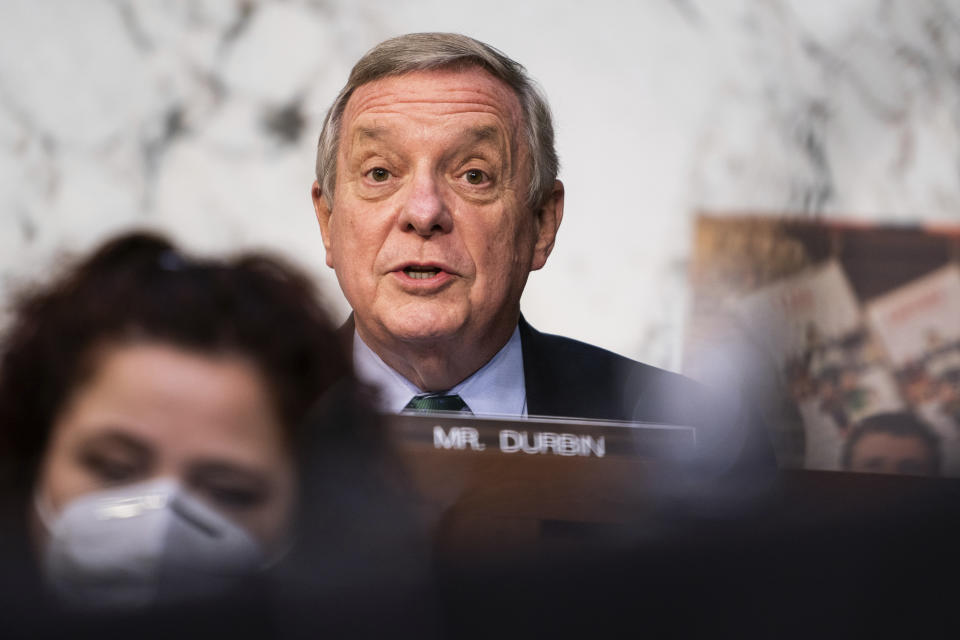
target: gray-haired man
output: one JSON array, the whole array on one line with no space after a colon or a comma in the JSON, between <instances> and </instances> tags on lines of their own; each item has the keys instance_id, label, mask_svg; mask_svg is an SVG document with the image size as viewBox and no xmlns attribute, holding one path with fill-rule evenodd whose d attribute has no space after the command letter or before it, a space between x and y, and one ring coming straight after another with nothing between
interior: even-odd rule
<instances>
[{"instance_id":1,"label":"gray-haired man","mask_svg":"<svg viewBox=\"0 0 960 640\"><path fill-rule=\"evenodd\" d=\"M694 424L716 414L699 384L583 343L534 331L520 315L520 298L529 273L546 265L563 215L564 187L558 179L551 118L547 103L522 66L486 44L458 34L408 34L381 43L360 59L329 112L320 137L313 199L329 264L353 309L353 351L358 374L381 388L383 411L396 412L412 408L451 408L481 414L547 415Z\"/></svg>"}]
</instances>

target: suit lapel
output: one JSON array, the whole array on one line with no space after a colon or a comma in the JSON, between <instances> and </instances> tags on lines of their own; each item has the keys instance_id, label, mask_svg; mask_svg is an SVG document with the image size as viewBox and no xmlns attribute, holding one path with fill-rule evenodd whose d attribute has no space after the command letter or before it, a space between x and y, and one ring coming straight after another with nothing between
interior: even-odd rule
<instances>
[{"instance_id":1,"label":"suit lapel","mask_svg":"<svg viewBox=\"0 0 960 640\"><path fill-rule=\"evenodd\" d=\"M529 325L521 313L518 324L520 333L526 395L527 411L529 415L550 415L552 405L552 396L551 389L557 389L551 379L550 372L553 364L550 351L543 348L541 334Z\"/></svg>"},{"instance_id":2,"label":"suit lapel","mask_svg":"<svg viewBox=\"0 0 960 640\"><path fill-rule=\"evenodd\" d=\"M352 360L353 348L353 340L355 332L355 322L353 313L352 311L345 321L336 331L339 340L346 353Z\"/></svg>"}]
</instances>

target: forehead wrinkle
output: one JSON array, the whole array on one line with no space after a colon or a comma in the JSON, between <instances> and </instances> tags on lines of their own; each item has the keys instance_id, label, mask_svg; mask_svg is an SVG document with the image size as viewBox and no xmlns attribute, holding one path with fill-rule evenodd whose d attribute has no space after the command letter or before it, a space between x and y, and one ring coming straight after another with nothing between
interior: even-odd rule
<instances>
[{"instance_id":1,"label":"forehead wrinkle","mask_svg":"<svg viewBox=\"0 0 960 640\"><path fill-rule=\"evenodd\" d=\"M509 113L497 107L466 100L461 102L452 103L448 100L416 100L400 101L394 100L354 111L350 122L355 123L368 117L385 116L397 116L413 120L432 121L439 118L475 115L493 118L502 123L503 128L513 133L519 133L521 124L519 113ZM381 125L358 125L354 124L354 128L368 130L364 133L377 134L388 128Z\"/></svg>"},{"instance_id":2,"label":"forehead wrinkle","mask_svg":"<svg viewBox=\"0 0 960 640\"><path fill-rule=\"evenodd\" d=\"M491 125L476 125L467 127L456 133L455 146L457 150L472 144L489 144L502 149L513 151L512 147L507 143L508 137L504 132L502 128ZM371 125L355 125L349 139L353 146L362 147L365 142L377 142L393 138L395 133L394 128L388 125L377 124Z\"/></svg>"},{"instance_id":3,"label":"forehead wrinkle","mask_svg":"<svg viewBox=\"0 0 960 640\"><path fill-rule=\"evenodd\" d=\"M487 102L470 99L455 100L448 97L433 99L428 99L421 97L414 99L404 99L394 96L378 96L376 100L370 100L368 104L362 105L357 105L356 114L369 113L411 113L406 109L397 107L423 107L423 111L430 115L459 114L471 112L510 116L506 119L513 121L514 109L505 108L497 102Z\"/></svg>"},{"instance_id":4,"label":"forehead wrinkle","mask_svg":"<svg viewBox=\"0 0 960 640\"><path fill-rule=\"evenodd\" d=\"M482 147L490 149L502 159L502 166L510 174L514 165L513 159L517 151L515 145L511 145L502 128L490 125L475 125L456 133L453 143L443 157L444 162L448 161L454 156L475 147ZM351 147L358 150L366 148L364 143L386 141L389 145L389 140L393 138L393 132L389 126L380 125L368 126L361 125L356 127L351 138Z\"/></svg>"},{"instance_id":5,"label":"forehead wrinkle","mask_svg":"<svg viewBox=\"0 0 960 640\"><path fill-rule=\"evenodd\" d=\"M390 127L378 124L363 124L364 116L394 115L416 119L429 119L440 116L453 116L474 113L491 116L503 123L499 136L491 135L490 139L500 136L511 173L519 171L529 155L523 142L524 120L519 99L513 90L499 79L485 71L476 69L471 71L449 71L443 70L421 71L378 79L358 87L349 99L344 112L343 122L341 154L347 152L347 147L354 146L368 140L377 140L391 135ZM435 84L413 86L416 77L425 78L432 77L439 81ZM443 79L462 79L463 85L459 87L443 86ZM489 126L495 132L499 127Z\"/></svg>"},{"instance_id":6,"label":"forehead wrinkle","mask_svg":"<svg viewBox=\"0 0 960 640\"><path fill-rule=\"evenodd\" d=\"M515 131L519 131L519 120L511 118L500 109L490 108L476 108L480 105L473 103L462 103L464 108L456 109L422 109L418 110L398 108L398 102L390 102L377 107L371 107L355 113L349 120L349 126L352 130L362 132L364 136L374 138L390 131L391 126L380 124L363 124L367 121L372 120L377 123L376 116L395 116L416 121L436 122L440 119L448 117L465 116L473 114L492 118L501 123L504 129ZM446 101L433 103L417 102L402 103L406 105L424 105L437 104L450 105ZM492 125L477 125L482 126L492 127Z\"/></svg>"},{"instance_id":7,"label":"forehead wrinkle","mask_svg":"<svg viewBox=\"0 0 960 640\"><path fill-rule=\"evenodd\" d=\"M487 112L498 112L506 116L516 131L520 131L522 120L522 110L519 99L513 90L500 80L483 70L475 69L463 71L435 70L429 71L417 71L406 74L378 79L358 87L348 101L344 115L345 122L355 119L362 111L393 111L392 107L399 105L422 106L457 105L471 105L474 111ZM410 85L419 77L435 78L439 82L414 88ZM443 87L440 79L462 79L464 87Z\"/></svg>"}]
</instances>

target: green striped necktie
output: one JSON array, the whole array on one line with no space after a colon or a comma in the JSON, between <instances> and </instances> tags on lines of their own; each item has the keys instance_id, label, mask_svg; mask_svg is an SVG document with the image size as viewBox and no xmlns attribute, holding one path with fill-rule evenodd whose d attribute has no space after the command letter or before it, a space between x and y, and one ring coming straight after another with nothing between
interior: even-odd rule
<instances>
[{"instance_id":1,"label":"green striped necktie","mask_svg":"<svg viewBox=\"0 0 960 640\"><path fill-rule=\"evenodd\" d=\"M469 408L460 396L455 394L451 395L445 395L441 393L427 393L414 396L404 409L403 411L417 413L443 411L467 413L472 413Z\"/></svg>"}]
</instances>

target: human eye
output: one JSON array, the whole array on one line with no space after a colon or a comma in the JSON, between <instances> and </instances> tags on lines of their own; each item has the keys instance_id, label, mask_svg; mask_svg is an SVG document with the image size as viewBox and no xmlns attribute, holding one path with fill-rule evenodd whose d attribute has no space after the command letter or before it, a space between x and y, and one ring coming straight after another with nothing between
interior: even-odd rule
<instances>
[{"instance_id":1,"label":"human eye","mask_svg":"<svg viewBox=\"0 0 960 640\"><path fill-rule=\"evenodd\" d=\"M89 449L80 453L80 462L84 469L103 484L121 484L131 482L138 479L146 473L146 466L142 460L135 456L126 455L121 452Z\"/></svg>"},{"instance_id":2,"label":"human eye","mask_svg":"<svg viewBox=\"0 0 960 640\"><path fill-rule=\"evenodd\" d=\"M387 181L391 175L390 171L382 167L375 167L367 171L365 175L371 179L372 181L381 183Z\"/></svg>"},{"instance_id":3,"label":"human eye","mask_svg":"<svg viewBox=\"0 0 960 640\"><path fill-rule=\"evenodd\" d=\"M218 463L199 465L188 474L188 483L196 493L205 497L209 503L225 510L240 511L255 509L267 502L270 492L270 485L261 474Z\"/></svg>"},{"instance_id":4,"label":"human eye","mask_svg":"<svg viewBox=\"0 0 960 640\"><path fill-rule=\"evenodd\" d=\"M483 185L491 181L489 175L485 172L479 169L474 168L468 170L462 174L463 179L470 184L476 186Z\"/></svg>"},{"instance_id":5,"label":"human eye","mask_svg":"<svg viewBox=\"0 0 960 640\"><path fill-rule=\"evenodd\" d=\"M266 498L266 493L258 487L223 485L212 484L204 487L204 491L212 502L228 510L245 510L257 507L264 503Z\"/></svg>"}]
</instances>

